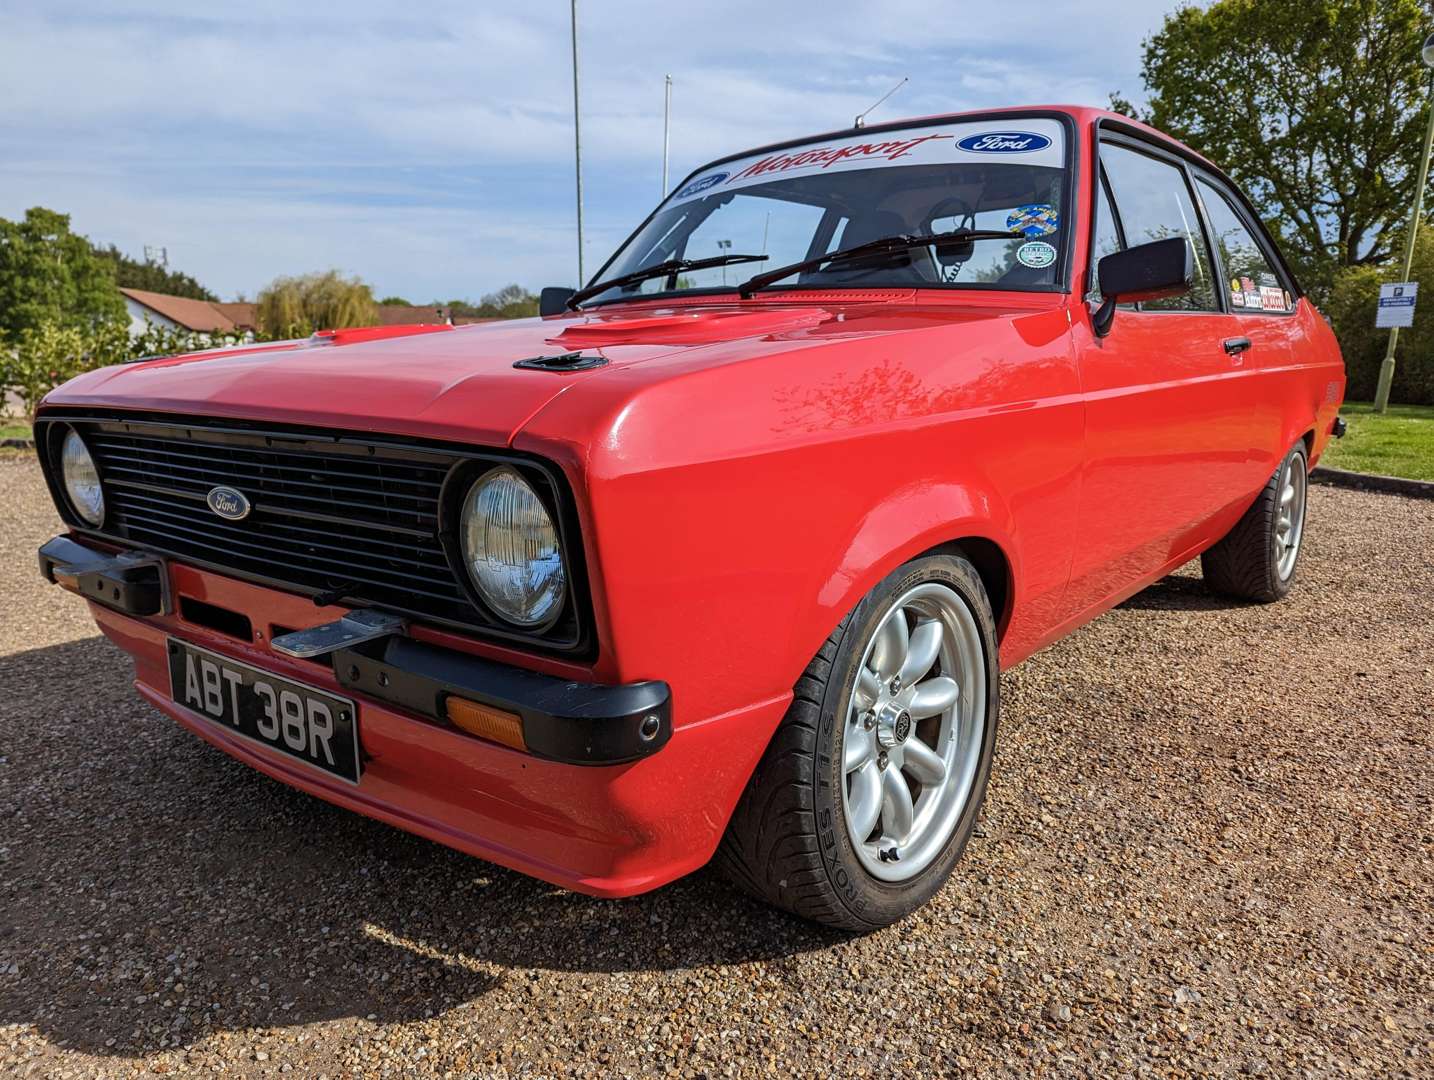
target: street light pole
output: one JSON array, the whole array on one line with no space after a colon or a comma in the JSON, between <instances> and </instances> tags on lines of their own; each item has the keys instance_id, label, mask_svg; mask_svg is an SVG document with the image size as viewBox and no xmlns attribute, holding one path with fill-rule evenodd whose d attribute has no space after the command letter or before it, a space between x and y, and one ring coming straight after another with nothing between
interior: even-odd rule
<instances>
[{"instance_id":1,"label":"street light pole","mask_svg":"<svg viewBox=\"0 0 1434 1080\"><path fill-rule=\"evenodd\" d=\"M579 78L578 15L578 0L571 0L572 63L575 161L578 288L585 284L583 258L583 206L581 156Z\"/></svg>"},{"instance_id":2,"label":"street light pole","mask_svg":"<svg viewBox=\"0 0 1434 1080\"><path fill-rule=\"evenodd\" d=\"M1431 148L1434 144L1434 107L1426 104L1428 115L1417 184L1413 199L1404 252L1402 281L1409 281L1412 271L1412 264L1416 237L1421 215L1424 190L1430 164ZM1387 409L1396 362L1395 357L1399 328L1394 326L1390 331L1386 352L1380 369L1375 399L1375 412L1384 413ZM1430 34L1424 41L1421 56L1426 67L1434 68L1434 34ZM1431 84L1431 96L1434 96L1434 84Z\"/></svg>"},{"instance_id":3,"label":"street light pole","mask_svg":"<svg viewBox=\"0 0 1434 1080\"><path fill-rule=\"evenodd\" d=\"M663 142L662 183L662 197L667 196L669 180L670 117L672 84L672 76L668 73L665 77L665 88Z\"/></svg>"}]
</instances>

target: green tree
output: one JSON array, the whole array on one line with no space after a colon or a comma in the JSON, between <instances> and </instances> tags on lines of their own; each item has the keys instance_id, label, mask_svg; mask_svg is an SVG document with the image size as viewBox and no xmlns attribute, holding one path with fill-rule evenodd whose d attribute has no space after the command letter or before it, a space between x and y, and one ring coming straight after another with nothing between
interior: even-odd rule
<instances>
[{"instance_id":1,"label":"green tree","mask_svg":"<svg viewBox=\"0 0 1434 1080\"><path fill-rule=\"evenodd\" d=\"M1177 137L1227 170L1248 194L1311 290L1323 294L1341 267L1383 263L1396 253L1393 234L1408 212L1416 178L1428 92L1428 74L1418 54L1431 20L1420 0L1218 0L1204 9L1188 6L1174 12L1144 45L1143 74L1150 105L1140 118ZM1112 94L1112 106L1129 113L1130 103Z\"/></svg>"},{"instance_id":2,"label":"green tree","mask_svg":"<svg viewBox=\"0 0 1434 1080\"><path fill-rule=\"evenodd\" d=\"M0 394L11 391L19 398L27 418L32 420L38 404L51 389L86 371L113 364L242 343L243 334L201 334L147 323L143 333L132 334L128 322L113 319L82 328L48 319L33 327L24 328L14 346L0 348Z\"/></svg>"},{"instance_id":3,"label":"green tree","mask_svg":"<svg viewBox=\"0 0 1434 1080\"><path fill-rule=\"evenodd\" d=\"M27 421L33 421L36 408L46 393L83 370L87 353L86 334L79 328L48 320L21 330L14 344L0 349L0 390L15 394L19 399Z\"/></svg>"},{"instance_id":4,"label":"green tree","mask_svg":"<svg viewBox=\"0 0 1434 1080\"><path fill-rule=\"evenodd\" d=\"M455 315L484 318L519 318L535 316L539 313L539 298L515 283L483 296L477 304L464 300L450 300L444 305Z\"/></svg>"},{"instance_id":5,"label":"green tree","mask_svg":"<svg viewBox=\"0 0 1434 1080\"><path fill-rule=\"evenodd\" d=\"M137 260L125 254L112 244L105 248L96 248L96 253L114 267L115 282L118 286L152 291L177 296L208 301L218 301L218 296L205 288L192 276L173 270L154 262Z\"/></svg>"},{"instance_id":6,"label":"green tree","mask_svg":"<svg viewBox=\"0 0 1434 1080\"><path fill-rule=\"evenodd\" d=\"M487 294L482 297L478 306L480 315L485 317L514 318L530 317L538 314L539 298L517 284L510 284L493 293Z\"/></svg>"},{"instance_id":7,"label":"green tree","mask_svg":"<svg viewBox=\"0 0 1434 1080\"><path fill-rule=\"evenodd\" d=\"M346 278L333 270L327 272L277 278L258 295L256 316L261 337L276 339L306 336L318 330L374 325L378 322L377 307L370 287L356 277Z\"/></svg>"},{"instance_id":8,"label":"green tree","mask_svg":"<svg viewBox=\"0 0 1434 1080\"><path fill-rule=\"evenodd\" d=\"M70 231L69 216L37 206L26 211L23 221L0 220L0 344L15 344L25 331L37 329L44 324L85 329L103 321L124 319L125 309L121 294L117 291L112 265L97 255L86 238Z\"/></svg>"},{"instance_id":9,"label":"green tree","mask_svg":"<svg viewBox=\"0 0 1434 1080\"><path fill-rule=\"evenodd\" d=\"M415 306L408 300L399 296L391 296L393 295L378 299L377 303L381 305L408 306Z\"/></svg>"},{"instance_id":10,"label":"green tree","mask_svg":"<svg viewBox=\"0 0 1434 1080\"><path fill-rule=\"evenodd\" d=\"M1366 266L1348 267L1339 271L1323 307L1338 337L1346 365L1348 383L1347 398L1366 402L1374 397L1380 367L1388 341L1389 330L1374 328L1379 284L1397 281L1402 275L1401 264L1382 267ZM1421 299L1411 328L1400 331L1391 400L1412 404L1434 405L1434 306L1428 299L1434 295L1434 230L1422 227L1417 235L1410 281L1419 282ZM1402 252L1403 230L1396 238Z\"/></svg>"}]
</instances>

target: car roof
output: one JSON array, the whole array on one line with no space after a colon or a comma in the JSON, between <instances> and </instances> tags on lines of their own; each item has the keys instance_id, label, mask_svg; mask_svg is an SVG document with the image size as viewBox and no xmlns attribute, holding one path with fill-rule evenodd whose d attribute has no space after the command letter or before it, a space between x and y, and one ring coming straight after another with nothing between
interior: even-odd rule
<instances>
[{"instance_id":1,"label":"car roof","mask_svg":"<svg viewBox=\"0 0 1434 1080\"><path fill-rule=\"evenodd\" d=\"M1086 129L1103 120L1112 122L1172 148L1182 155L1224 176L1213 163L1171 136L1138 120L1110 110L1076 104L1037 104L978 109L905 118L866 125L860 128L851 127L816 133L761 146L744 149L707 162L690 172L688 176L694 176L712 166L752 155L771 152L835 138L850 138L859 133L878 134L905 128L1012 116L1063 115L1070 116L1080 129Z\"/></svg>"}]
</instances>

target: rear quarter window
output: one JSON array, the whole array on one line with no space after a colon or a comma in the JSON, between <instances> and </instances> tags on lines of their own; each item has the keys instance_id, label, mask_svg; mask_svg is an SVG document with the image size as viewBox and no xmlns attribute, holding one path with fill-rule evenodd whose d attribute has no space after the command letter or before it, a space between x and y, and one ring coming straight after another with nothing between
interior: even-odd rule
<instances>
[{"instance_id":1,"label":"rear quarter window","mask_svg":"<svg viewBox=\"0 0 1434 1080\"><path fill-rule=\"evenodd\" d=\"M1217 257L1224 269L1230 309L1234 313L1288 312L1293 310L1294 300L1272 261L1226 193L1200 176L1196 183L1210 226Z\"/></svg>"}]
</instances>

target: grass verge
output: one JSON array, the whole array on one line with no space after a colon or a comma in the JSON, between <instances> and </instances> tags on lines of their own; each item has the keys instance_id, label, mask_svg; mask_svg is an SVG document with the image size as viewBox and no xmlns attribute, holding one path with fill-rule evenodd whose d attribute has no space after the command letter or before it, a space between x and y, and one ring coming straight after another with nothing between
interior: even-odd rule
<instances>
[{"instance_id":1,"label":"grass verge","mask_svg":"<svg viewBox=\"0 0 1434 1080\"><path fill-rule=\"evenodd\" d=\"M1391 405L1383 415L1376 413L1371 403L1345 402L1340 411L1348 422L1348 432L1342 440L1332 440L1320 463L1332 468L1434 482L1434 407Z\"/></svg>"}]
</instances>

